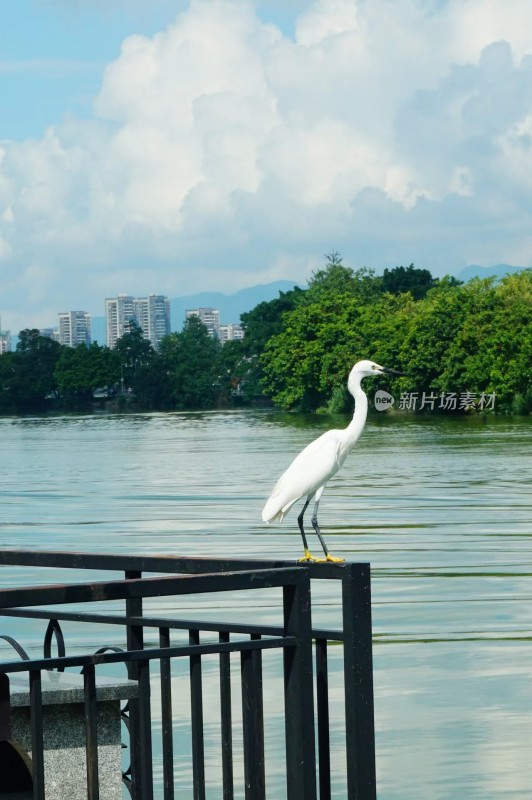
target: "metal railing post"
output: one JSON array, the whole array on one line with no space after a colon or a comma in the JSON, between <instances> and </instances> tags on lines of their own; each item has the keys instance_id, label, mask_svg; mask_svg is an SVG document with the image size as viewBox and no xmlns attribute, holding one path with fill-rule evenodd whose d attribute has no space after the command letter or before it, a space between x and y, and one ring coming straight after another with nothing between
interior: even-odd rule
<instances>
[{"instance_id":1,"label":"metal railing post","mask_svg":"<svg viewBox=\"0 0 532 800\"><path fill-rule=\"evenodd\" d=\"M370 564L345 564L342 581L345 698L346 718L347 778L348 800L376 800L375 742L373 678Z\"/></svg>"},{"instance_id":2,"label":"metal railing post","mask_svg":"<svg viewBox=\"0 0 532 800\"><path fill-rule=\"evenodd\" d=\"M133 800L141 800L140 773L140 706L138 698L131 698L128 703L129 711L129 743L131 778L131 792ZM127 651L143 649L143 630L142 626L127 624L126 631ZM125 600L126 617L142 617L142 597L132 597ZM128 662L127 666L128 678L137 681L139 672L137 663ZM125 571L125 579L140 579L143 573L135 571Z\"/></svg>"},{"instance_id":3,"label":"metal railing post","mask_svg":"<svg viewBox=\"0 0 532 800\"><path fill-rule=\"evenodd\" d=\"M98 757L97 711L96 702L96 678L94 666L87 666L83 668L86 741L87 800L99 800L99 780Z\"/></svg>"},{"instance_id":4,"label":"metal railing post","mask_svg":"<svg viewBox=\"0 0 532 800\"><path fill-rule=\"evenodd\" d=\"M194 800L205 800L205 764L204 741L203 696L202 671L201 655L191 655L189 661L191 701L191 719L192 751L193 795ZM189 644L194 645L199 645L200 641L199 629L190 629L189 634Z\"/></svg>"},{"instance_id":5,"label":"metal railing post","mask_svg":"<svg viewBox=\"0 0 532 800\"><path fill-rule=\"evenodd\" d=\"M318 734L319 800L331 800L330 738L329 695L327 639L316 639L316 691Z\"/></svg>"},{"instance_id":6,"label":"metal railing post","mask_svg":"<svg viewBox=\"0 0 532 800\"><path fill-rule=\"evenodd\" d=\"M34 800L43 800L45 796L44 749L43 751L43 719L41 670L31 670L29 674L30 688L31 743L32 755L33 795Z\"/></svg>"},{"instance_id":7,"label":"metal railing post","mask_svg":"<svg viewBox=\"0 0 532 800\"><path fill-rule=\"evenodd\" d=\"M243 744L245 796L246 800L265 800L265 788L263 720L260 712L262 687L259 681L254 657L255 653L251 651L242 651L241 656L242 717L243 725Z\"/></svg>"},{"instance_id":8,"label":"metal railing post","mask_svg":"<svg viewBox=\"0 0 532 800\"><path fill-rule=\"evenodd\" d=\"M231 663L230 652L220 654L219 661L220 685L221 740L222 754L223 800L234 800L233 753L232 724L231 685ZM219 642L230 643L230 632L221 631L219 635Z\"/></svg>"},{"instance_id":9,"label":"metal railing post","mask_svg":"<svg viewBox=\"0 0 532 800\"><path fill-rule=\"evenodd\" d=\"M160 658L161 700L162 755L163 763L163 788L164 800L174 800L174 758L172 712L171 662L169 658ZM170 648L170 629L165 627L159 629L159 644L161 648Z\"/></svg>"},{"instance_id":10,"label":"metal railing post","mask_svg":"<svg viewBox=\"0 0 532 800\"><path fill-rule=\"evenodd\" d=\"M301 568L301 575L296 583L285 586L283 591L285 635L293 635L296 639L296 646L284 649L285 711L286 748L287 764L287 800L316 800L316 766L314 724L312 642L310 587L309 571Z\"/></svg>"}]
</instances>

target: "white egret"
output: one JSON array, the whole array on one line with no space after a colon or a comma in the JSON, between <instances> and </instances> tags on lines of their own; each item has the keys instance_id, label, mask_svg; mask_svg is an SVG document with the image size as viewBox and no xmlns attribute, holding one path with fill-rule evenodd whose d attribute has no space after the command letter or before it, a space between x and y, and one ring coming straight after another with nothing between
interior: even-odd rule
<instances>
[{"instance_id":1,"label":"white egret","mask_svg":"<svg viewBox=\"0 0 532 800\"><path fill-rule=\"evenodd\" d=\"M331 429L312 442L299 453L279 479L266 503L262 512L262 520L268 524L278 519L280 523L292 506L301 498L306 497L303 508L298 517L298 523L303 542L305 556L299 561L327 561L341 563L344 559L334 557L329 552L320 531L317 515L320 499L328 481L341 467L350 451L362 433L366 421L368 405L367 397L361 387L362 378L387 373L401 375L395 370L383 367L370 360L361 360L354 365L348 377L347 387L355 402L355 407L352 420L346 429ZM307 508L314 498L314 507L311 521L325 554L325 559L316 559L310 554L304 529L303 519Z\"/></svg>"}]
</instances>

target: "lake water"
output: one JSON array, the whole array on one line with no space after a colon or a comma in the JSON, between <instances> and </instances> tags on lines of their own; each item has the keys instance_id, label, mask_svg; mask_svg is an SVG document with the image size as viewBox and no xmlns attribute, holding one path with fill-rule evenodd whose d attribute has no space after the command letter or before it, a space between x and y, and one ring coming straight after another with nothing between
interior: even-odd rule
<instances>
[{"instance_id":1,"label":"lake water","mask_svg":"<svg viewBox=\"0 0 532 800\"><path fill-rule=\"evenodd\" d=\"M385 414L371 417L361 440L323 496L319 518L331 553L372 564L378 792L380 800L499 800L532 798L532 605L531 448L532 420L521 418L407 417ZM216 555L299 558L302 547L293 510L281 526L265 527L259 518L263 502L276 478L303 446L328 427L346 425L346 418L306 417L254 411L187 414L0 419L0 440L2 449L0 547L144 554ZM268 596L255 600L227 599L217 613L267 622L272 618ZM339 610L327 582L319 582L315 624L336 626ZM64 573L35 575L29 569L2 569L2 586L66 580ZM13 634L35 655L39 655L35 625L1 618L0 632ZM181 607L190 617L209 617L209 598L197 598ZM74 628L67 640L68 653L86 645ZM178 777L178 797L188 797L186 769ZM109 642L110 631L102 629L100 644ZM344 757L333 741L333 760ZM164 599L151 606L164 612ZM69 577L88 581L87 573ZM267 780L276 783L275 767Z\"/></svg>"}]
</instances>

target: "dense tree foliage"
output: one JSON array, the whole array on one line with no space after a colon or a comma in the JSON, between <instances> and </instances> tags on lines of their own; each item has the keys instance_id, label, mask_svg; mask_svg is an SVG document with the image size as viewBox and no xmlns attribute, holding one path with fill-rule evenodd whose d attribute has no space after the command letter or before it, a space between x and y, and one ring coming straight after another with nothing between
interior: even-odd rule
<instances>
[{"instance_id":1,"label":"dense tree foliage","mask_svg":"<svg viewBox=\"0 0 532 800\"><path fill-rule=\"evenodd\" d=\"M120 360L117 352L93 342L90 346L82 344L75 348L63 347L54 372L59 393L63 399L75 405L91 403L95 390L117 386L120 375Z\"/></svg>"},{"instance_id":2,"label":"dense tree foliage","mask_svg":"<svg viewBox=\"0 0 532 800\"><path fill-rule=\"evenodd\" d=\"M166 367L168 379L168 393L172 407L183 408L206 408L215 406L221 390L219 370L220 366L219 361L221 346L218 341L210 336L205 326L198 317L193 316L186 320L182 333L172 333L163 340L161 348L161 357Z\"/></svg>"},{"instance_id":3,"label":"dense tree foliage","mask_svg":"<svg viewBox=\"0 0 532 800\"><path fill-rule=\"evenodd\" d=\"M419 300L426 296L428 290L434 286L435 282L429 270L423 269L416 269L412 263L408 268L401 266L391 269L385 269L383 274L381 286L383 292L388 292L394 294L410 293L414 299Z\"/></svg>"},{"instance_id":4,"label":"dense tree foliage","mask_svg":"<svg viewBox=\"0 0 532 800\"><path fill-rule=\"evenodd\" d=\"M344 275L338 283L338 264L330 265L319 278L320 293L310 283L305 302L283 317L283 330L269 339L260 358L263 371L263 389L281 407L309 410L327 407L330 411L346 409L345 382L350 365L365 356L405 372L405 376L392 382L394 393L411 393L419 397L455 393L477 395L496 393L498 411L532 412L532 270L507 276L498 283L491 279L474 279L464 286L452 278L429 280L422 270L396 268L397 282L388 277L387 286L395 286L395 291L384 291L385 279L373 278L372 275ZM362 294L349 282L375 280L376 290L372 299L362 300ZM407 291L400 290L404 280L414 281ZM374 387L388 385L382 378L374 381ZM326 284L330 272L331 289ZM364 297L372 298L364 288Z\"/></svg>"},{"instance_id":5,"label":"dense tree foliage","mask_svg":"<svg viewBox=\"0 0 532 800\"><path fill-rule=\"evenodd\" d=\"M26 329L20 332L16 352L3 354L0 358L0 410L9 412L21 410L40 411L46 407L47 398L57 394L57 383L55 375L55 368L61 353L61 346L50 338L41 336L37 329Z\"/></svg>"},{"instance_id":6,"label":"dense tree foliage","mask_svg":"<svg viewBox=\"0 0 532 800\"><path fill-rule=\"evenodd\" d=\"M428 270L399 266L378 276L370 269L351 270L336 251L326 256L324 268L314 272L305 290L296 287L242 315L245 338L221 346L196 316L188 319L182 331L166 336L157 352L135 324L118 342L114 350L95 344L68 349L30 329L21 331L16 351L0 355L0 414L45 410L50 404L64 408L90 407L95 393L112 397L116 403L140 410L208 408L237 402L250 403L258 397L269 398L278 406L286 409L344 411L352 409L352 399L346 391L346 377L353 362L365 357L403 371L406 375L391 382L382 377L365 383L369 391L380 387L392 390L394 397L409 395L419 398L471 395L470 409L484 407L473 398L496 394L496 410L529 414L532 410L532 270L525 270L496 281L475 279L463 284L453 278L434 279Z\"/></svg>"}]
</instances>

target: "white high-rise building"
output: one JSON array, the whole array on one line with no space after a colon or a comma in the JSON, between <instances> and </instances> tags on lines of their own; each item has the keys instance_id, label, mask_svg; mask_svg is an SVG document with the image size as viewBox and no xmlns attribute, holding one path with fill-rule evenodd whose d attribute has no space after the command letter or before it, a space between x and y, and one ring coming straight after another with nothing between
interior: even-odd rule
<instances>
[{"instance_id":1,"label":"white high-rise building","mask_svg":"<svg viewBox=\"0 0 532 800\"><path fill-rule=\"evenodd\" d=\"M40 336L52 339L54 341L59 342L59 330L56 328L42 328L38 330Z\"/></svg>"},{"instance_id":2,"label":"white high-rise building","mask_svg":"<svg viewBox=\"0 0 532 800\"><path fill-rule=\"evenodd\" d=\"M227 324L220 325L219 332L219 337L222 344L226 343L227 341L242 340L244 337L244 331L241 325L236 323L231 323Z\"/></svg>"},{"instance_id":3,"label":"white high-rise building","mask_svg":"<svg viewBox=\"0 0 532 800\"><path fill-rule=\"evenodd\" d=\"M105 298L106 336L106 342L108 347L112 349L116 346L117 340L125 333L129 331L129 325L131 320L135 320L134 303L134 297L120 294L117 298Z\"/></svg>"},{"instance_id":4,"label":"white high-rise building","mask_svg":"<svg viewBox=\"0 0 532 800\"><path fill-rule=\"evenodd\" d=\"M63 345L70 347L75 347L81 344L89 345L91 342L91 321L90 314L84 311L59 312L59 318L58 341Z\"/></svg>"},{"instance_id":5,"label":"white high-rise building","mask_svg":"<svg viewBox=\"0 0 532 800\"><path fill-rule=\"evenodd\" d=\"M156 350L164 337L170 334L170 304L167 297L160 295L150 294L147 299L148 337Z\"/></svg>"},{"instance_id":6,"label":"white high-rise building","mask_svg":"<svg viewBox=\"0 0 532 800\"><path fill-rule=\"evenodd\" d=\"M11 351L11 336L10 331L4 331L0 330L0 355Z\"/></svg>"},{"instance_id":7,"label":"white high-rise building","mask_svg":"<svg viewBox=\"0 0 532 800\"><path fill-rule=\"evenodd\" d=\"M158 348L162 339L170 333L170 308L168 298L161 295L152 294L145 298L136 298L126 295L120 295L115 298L106 298L105 303L106 331L107 347L115 348L118 339L129 331L132 321L142 329L144 338L149 340L154 348Z\"/></svg>"},{"instance_id":8,"label":"white high-rise building","mask_svg":"<svg viewBox=\"0 0 532 800\"><path fill-rule=\"evenodd\" d=\"M220 310L209 307L204 307L202 308L186 310L186 320L193 316L198 316L203 324L207 327L209 334L213 337L219 338L220 328Z\"/></svg>"}]
</instances>

